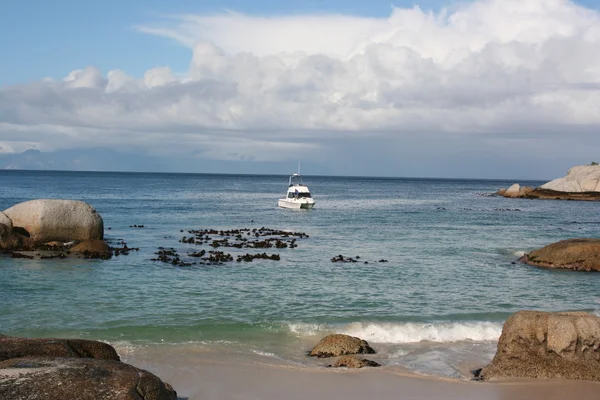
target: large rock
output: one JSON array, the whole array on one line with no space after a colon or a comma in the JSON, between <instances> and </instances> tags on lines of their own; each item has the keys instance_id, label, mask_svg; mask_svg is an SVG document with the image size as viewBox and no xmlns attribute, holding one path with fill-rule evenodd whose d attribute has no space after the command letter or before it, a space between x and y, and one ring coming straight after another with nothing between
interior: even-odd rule
<instances>
[{"instance_id":1,"label":"large rock","mask_svg":"<svg viewBox=\"0 0 600 400\"><path fill-rule=\"evenodd\" d=\"M561 192L569 192L573 193L586 192L600 192L600 165L589 165L585 166L577 166L570 169L565 177L553 180L541 186L542 189L548 189Z\"/></svg>"},{"instance_id":2,"label":"large rock","mask_svg":"<svg viewBox=\"0 0 600 400\"><path fill-rule=\"evenodd\" d=\"M560 269L568 269L580 271L600 271L600 239L587 239L570 239L551 244L547 246L524 255L519 260L533 266Z\"/></svg>"},{"instance_id":3,"label":"large rock","mask_svg":"<svg viewBox=\"0 0 600 400\"><path fill-rule=\"evenodd\" d=\"M115 349L111 346L103 342L80 339L53 339L25 338L4 336L0 336L0 361L14 358L29 357L51 357L74 358L93 358L119 361L120 359Z\"/></svg>"},{"instance_id":4,"label":"large rock","mask_svg":"<svg viewBox=\"0 0 600 400\"><path fill-rule=\"evenodd\" d=\"M95 209L88 204L81 201L69 200L38 199L20 203L3 212L12 220L14 229L20 228L27 232L32 239L37 242L85 240L90 239L103 239L104 228L102 219Z\"/></svg>"},{"instance_id":5,"label":"large rock","mask_svg":"<svg viewBox=\"0 0 600 400\"><path fill-rule=\"evenodd\" d=\"M600 381L600 317L584 312L564 312L554 313L527 311L521 311L508 318L504 325L495 356L491 364L482 369L480 376L484 379L501 378L519 378L572 379Z\"/></svg>"},{"instance_id":6,"label":"large rock","mask_svg":"<svg viewBox=\"0 0 600 400\"><path fill-rule=\"evenodd\" d=\"M0 398L4 399L19 400L40 399L49 400L62 400L66 399L91 400L176 400L177 396L173 388L151 373L117 361L95 359L51 358L19 358L0 362Z\"/></svg>"},{"instance_id":7,"label":"large rock","mask_svg":"<svg viewBox=\"0 0 600 400\"><path fill-rule=\"evenodd\" d=\"M518 184L514 184L508 188L504 193L503 196L506 197L511 198L515 198L520 197L520 185Z\"/></svg>"},{"instance_id":8,"label":"large rock","mask_svg":"<svg viewBox=\"0 0 600 400\"><path fill-rule=\"evenodd\" d=\"M341 334L335 334L324 337L313 349L308 355L322 358L353 354L374 354L375 352L366 341L359 338Z\"/></svg>"}]
</instances>

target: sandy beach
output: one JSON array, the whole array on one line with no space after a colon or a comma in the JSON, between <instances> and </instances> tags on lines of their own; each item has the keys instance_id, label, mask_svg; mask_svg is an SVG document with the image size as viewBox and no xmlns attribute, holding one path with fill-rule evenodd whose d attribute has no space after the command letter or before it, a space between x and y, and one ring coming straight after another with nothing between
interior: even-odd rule
<instances>
[{"instance_id":1,"label":"sandy beach","mask_svg":"<svg viewBox=\"0 0 600 400\"><path fill-rule=\"evenodd\" d=\"M154 346L130 351L121 350L124 361L154 373L174 387L180 399L195 400L274 400L278 399L301 400L308 399L312 400L405 399L423 400L438 399L517 400L521 399L558 400L568 399L589 400L600 398L600 383L579 381L554 381L532 380L497 382L482 382L417 375L397 367L385 367L355 370L300 366L265 356L241 354L224 354L204 349L194 350L188 346ZM323 360L324 366L329 361Z\"/></svg>"}]
</instances>

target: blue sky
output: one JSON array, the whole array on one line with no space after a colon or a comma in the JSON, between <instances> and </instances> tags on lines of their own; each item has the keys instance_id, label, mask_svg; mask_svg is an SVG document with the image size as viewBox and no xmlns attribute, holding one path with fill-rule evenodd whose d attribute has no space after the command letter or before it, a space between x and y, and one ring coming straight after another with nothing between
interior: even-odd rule
<instances>
[{"instance_id":1,"label":"blue sky","mask_svg":"<svg viewBox=\"0 0 600 400\"><path fill-rule=\"evenodd\" d=\"M541 0L387 1L381 0L227 1L105 0L101 2L66 0L3 0L0 9L0 155L17 154L28 149L71 155L78 150L131 151L130 162L145 168L159 158L166 169L193 172L242 172L246 171L274 173L272 166L289 163L292 171L300 158L305 171L321 174L485 178L551 178L564 175L568 168L595 160L600 152L600 4L595 0Z\"/></svg>"},{"instance_id":2,"label":"blue sky","mask_svg":"<svg viewBox=\"0 0 600 400\"><path fill-rule=\"evenodd\" d=\"M4 62L0 63L0 86L37 80L47 76L57 78L65 76L73 69L93 65L105 72L118 67L135 76L141 76L147 69L158 66L169 65L175 70L186 70L190 60L190 51L165 39L142 34L134 30L134 26L160 19L165 15L189 13L211 13L226 10L263 15L295 13L317 13L326 12L381 17L390 15L390 1L380 0L359 1L355 0L302 0L288 1L264 0L235 0L231 1L209 0L181 0L175 1L153 0L115 0L93 1L69 0L3 0L0 10L0 49ZM419 3L424 9L440 7L441 1L424 0ZM393 4L400 6L411 6L414 2L400 1Z\"/></svg>"},{"instance_id":3,"label":"blue sky","mask_svg":"<svg viewBox=\"0 0 600 400\"><path fill-rule=\"evenodd\" d=\"M4 61L0 65L0 86L33 81L46 77L61 78L74 69L92 65L104 72L118 68L134 76L140 76L149 68L167 65L178 71L187 70L190 58L189 50L167 40L142 34L132 28L136 25L158 20L165 15L189 13L210 13L228 10L259 15L315 13L335 13L376 17L385 17L389 15L392 4L398 7L412 7L415 3L425 10L438 10L442 7L452 6L457 1L423 0L413 1L397 0L392 2L385 0L292 0L288 1L270 0L181 0L175 1L153 0L115 0L93 1L69 0L3 0L0 9L0 52ZM581 0L576 3L592 8L599 8L599 0Z\"/></svg>"}]
</instances>

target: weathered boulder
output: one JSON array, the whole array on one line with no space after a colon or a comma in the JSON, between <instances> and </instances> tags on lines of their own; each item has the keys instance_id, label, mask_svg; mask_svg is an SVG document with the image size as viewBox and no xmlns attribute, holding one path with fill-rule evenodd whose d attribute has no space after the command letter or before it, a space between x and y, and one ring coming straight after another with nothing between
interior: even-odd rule
<instances>
[{"instance_id":1,"label":"weathered boulder","mask_svg":"<svg viewBox=\"0 0 600 400\"><path fill-rule=\"evenodd\" d=\"M0 362L0 397L4 399L19 400L37 399L54 400L74 399L86 400L177 400L177 394L170 385L163 382L156 376L151 373L121 362L110 360L88 359L58 358L54 359L42 358L24 358L12 359Z\"/></svg>"},{"instance_id":2,"label":"weathered boulder","mask_svg":"<svg viewBox=\"0 0 600 400\"><path fill-rule=\"evenodd\" d=\"M94 239L90 240L85 240L70 248L70 252L75 253L79 253L83 254L87 258L98 258L107 259L112 257L112 251L109 245L102 240Z\"/></svg>"},{"instance_id":3,"label":"weathered boulder","mask_svg":"<svg viewBox=\"0 0 600 400\"><path fill-rule=\"evenodd\" d=\"M12 233L13 225L12 221L7 215L2 212L0 212L0 242L4 242L9 238Z\"/></svg>"},{"instance_id":4,"label":"weathered boulder","mask_svg":"<svg viewBox=\"0 0 600 400\"><path fill-rule=\"evenodd\" d=\"M115 349L108 344L102 342L82 339L65 339L25 338L4 336L0 336L0 361L14 358L29 357L51 357L74 358L93 358L119 361L120 359Z\"/></svg>"},{"instance_id":5,"label":"weathered boulder","mask_svg":"<svg viewBox=\"0 0 600 400\"><path fill-rule=\"evenodd\" d=\"M495 357L489 365L483 368L480 375L483 379L502 378L521 378L572 379L600 381L600 317L584 312L561 312L555 313L528 311L521 311L508 318L504 325Z\"/></svg>"},{"instance_id":6,"label":"weathered boulder","mask_svg":"<svg viewBox=\"0 0 600 400\"><path fill-rule=\"evenodd\" d=\"M532 187L524 186L520 188L520 193L521 197L525 197L534 191L534 190Z\"/></svg>"},{"instance_id":7,"label":"weathered boulder","mask_svg":"<svg viewBox=\"0 0 600 400\"><path fill-rule=\"evenodd\" d=\"M350 368L375 367L382 366L376 362L369 360L360 358L352 355L343 356L338 359L331 367L337 368L341 367Z\"/></svg>"},{"instance_id":8,"label":"weathered boulder","mask_svg":"<svg viewBox=\"0 0 600 400\"><path fill-rule=\"evenodd\" d=\"M574 239L564 240L533 251L522 256L520 261L533 266L560 269L569 269L579 271L600 271L600 239L584 239Z\"/></svg>"},{"instance_id":9,"label":"weathered boulder","mask_svg":"<svg viewBox=\"0 0 600 400\"><path fill-rule=\"evenodd\" d=\"M513 198L519 197L521 196L520 191L520 185L518 184L514 184L508 188L504 193L503 195L504 197Z\"/></svg>"},{"instance_id":10,"label":"weathered boulder","mask_svg":"<svg viewBox=\"0 0 600 400\"><path fill-rule=\"evenodd\" d=\"M73 200L38 199L19 203L3 212L13 221L13 227L23 229L36 242L62 241L66 242L76 240L103 239L104 228L102 219L95 209L85 202Z\"/></svg>"},{"instance_id":11,"label":"weathered boulder","mask_svg":"<svg viewBox=\"0 0 600 400\"><path fill-rule=\"evenodd\" d=\"M600 192L600 165L589 165L585 166L577 166L570 169L565 177L559 178L551 181L541 186L541 188L562 192L569 192L573 193L582 192Z\"/></svg>"},{"instance_id":12,"label":"weathered boulder","mask_svg":"<svg viewBox=\"0 0 600 400\"><path fill-rule=\"evenodd\" d=\"M496 192L496 195L498 195L509 198L521 198L525 197L535 190L531 187L525 186L521 186L518 184L514 184L507 189L503 188Z\"/></svg>"},{"instance_id":13,"label":"weathered boulder","mask_svg":"<svg viewBox=\"0 0 600 400\"><path fill-rule=\"evenodd\" d=\"M359 338L341 334L334 334L325 337L315 346L309 354L309 356L313 356L321 358L332 357L353 354L374 354L375 352L366 341Z\"/></svg>"}]
</instances>

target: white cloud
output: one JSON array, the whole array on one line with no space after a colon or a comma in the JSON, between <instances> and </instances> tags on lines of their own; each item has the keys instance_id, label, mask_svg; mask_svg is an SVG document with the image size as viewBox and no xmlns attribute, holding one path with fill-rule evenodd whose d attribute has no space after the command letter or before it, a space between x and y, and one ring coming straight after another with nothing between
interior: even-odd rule
<instances>
[{"instance_id":1,"label":"white cloud","mask_svg":"<svg viewBox=\"0 0 600 400\"><path fill-rule=\"evenodd\" d=\"M62 81L45 80L31 85L8 87L0 90L0 135L17 139L24 135L42 149L91 144L136 146L150 152L189 152L214 159L281 160L301 152L334 152L332 143L343 152L345 138L360 146L360 140L395 143L425 143L441 136L457 151L487 137L500 152L509 152L516 137L523 137L529 149L552 153L564 150L564 141L555 137L589 137L591 129L600 127L600 14L565 0L479 0L434 14L416 7L408 9L393 8L388 18L366 18L338 15L252 16L230 13L215 15L186 15L170 19L168 24L139 26L140 31L176 40L192 50L189 70L185 76L175 76L169 67L151 68L139 80L120 70L110 71L105 78L94 66L72 72ZM69 139L58 145L55 135ZM588 148L597 152L600 142Z\"/></svg>"}]
</instances>

